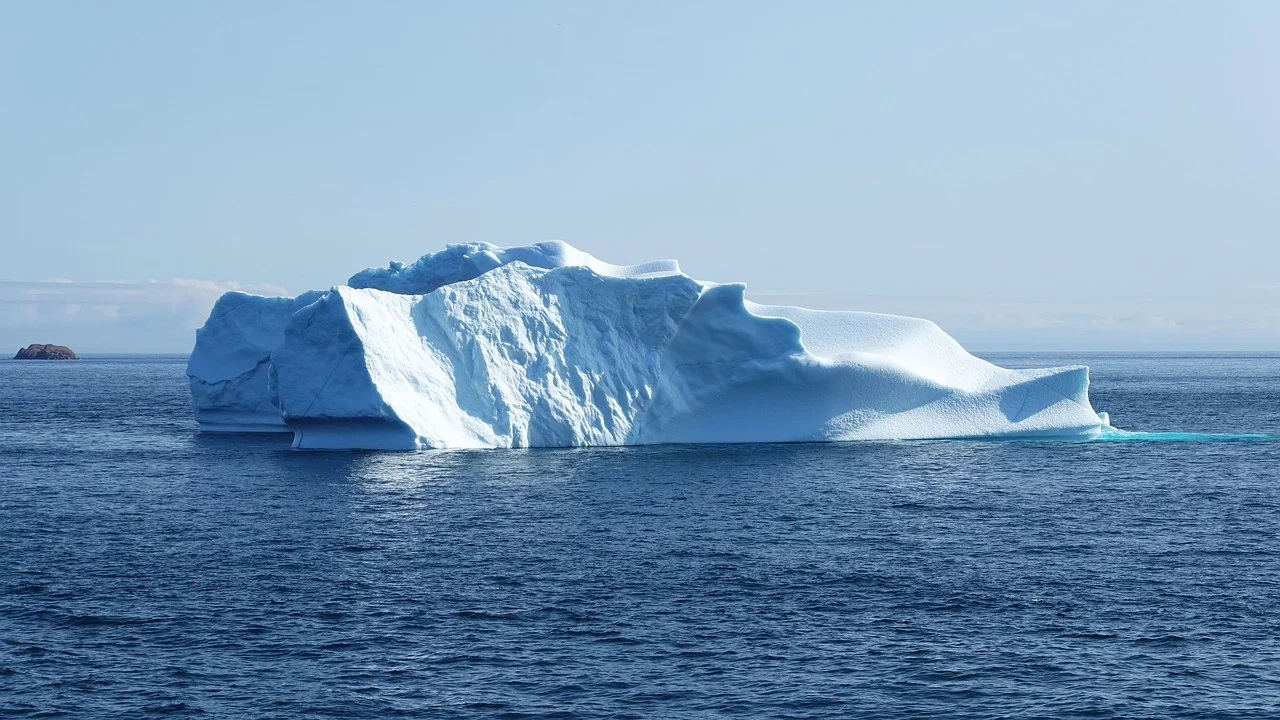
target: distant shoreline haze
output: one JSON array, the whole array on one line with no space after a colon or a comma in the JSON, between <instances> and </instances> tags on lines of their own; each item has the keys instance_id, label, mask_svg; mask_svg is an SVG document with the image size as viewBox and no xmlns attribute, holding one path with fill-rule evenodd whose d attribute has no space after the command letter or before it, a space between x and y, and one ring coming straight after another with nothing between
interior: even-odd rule
<instances>
[{"instance_id":1,"label":"distant shoreline haze","mask_svg":"<svg viewBox=\"0 0 1280 720\"><path fill-rule=\"evenodd\" d=\"M1225 296L1227 310L1218 309L1194 295L1171 299L1115 298L1062 301L1028 298L898 296L756 290L748 283L747 298L765 304L795 305L827 310L858 310L921 317L935 322L972 351L1024 350L1029 351L1267 351L1280 350L1280 288L1238 288ZM204 323L215 300L228 289L267 295L291 295L279 286L184 280L148 283L108 283L0 281L0 348L10 347L8 354L35 341L69 345L79 353L190 353L197 329Z\"/></svg>"}]
</instances>

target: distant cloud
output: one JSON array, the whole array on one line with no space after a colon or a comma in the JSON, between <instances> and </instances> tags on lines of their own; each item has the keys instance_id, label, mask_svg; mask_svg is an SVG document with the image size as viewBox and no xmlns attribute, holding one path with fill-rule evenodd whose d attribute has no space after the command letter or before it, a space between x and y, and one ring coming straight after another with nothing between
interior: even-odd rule
<instances>
[{"instance_id":1,"label":"distant cloud","mask_svg":"<svg viewBox=\"0 0 1280 720\"><path fill-rule=\"evenodd\" d=\"M194 331L203 323L216 299L225 292L235 290L268 295L288 295L286 289L272 285L245 285L232 281L223 282L183 278L142 282L79 282L58 278L41 281L0 281L0 353L35 342L65 344L80 352L188 352L194 341Z\"/></svg>"}]
</instances>

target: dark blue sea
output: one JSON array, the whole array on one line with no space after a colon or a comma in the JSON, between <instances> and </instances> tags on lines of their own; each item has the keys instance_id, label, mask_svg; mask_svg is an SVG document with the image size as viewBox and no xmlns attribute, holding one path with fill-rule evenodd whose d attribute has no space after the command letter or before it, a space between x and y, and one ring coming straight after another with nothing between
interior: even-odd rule
<instances>
[{"instance_id":1,"label":"dark blue sea","mask_svg":"<svg viewBox=\"0 0 1280 720\"><path fill-rule=\"evenodd\" d=\"M191 416L182 357L114 357L65 362L0 361L0 717L432 718L766 718L1280 718L1280 442L1263 438L1048 442L959 441L417 453L309 453L290 450L287 437L199 435ZM1092 365L1094 406L1121 428L1147 432L1280 434L1280 355L990 355L1008 366Z\"/></svg>"}]
</instances>

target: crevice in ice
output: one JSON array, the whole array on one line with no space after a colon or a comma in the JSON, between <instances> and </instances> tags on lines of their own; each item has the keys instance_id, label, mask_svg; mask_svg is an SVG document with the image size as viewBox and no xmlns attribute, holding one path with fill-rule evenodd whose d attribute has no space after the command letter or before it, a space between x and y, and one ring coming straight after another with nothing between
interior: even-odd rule
<instances>
[{"instance_id":1,"label":"crevice in ice","mask_svg":"<svg viewBox=\"0 0 1280 720\"><path fill-rule=\"evenodd\" d=\"M329 372L318 390L316 391L307 407L301 414L303 416L309 416L311 410L326 388L342 364L350 358L352 351L347 349L343 354L331 367Z\"/></svg>"}]
</instances>

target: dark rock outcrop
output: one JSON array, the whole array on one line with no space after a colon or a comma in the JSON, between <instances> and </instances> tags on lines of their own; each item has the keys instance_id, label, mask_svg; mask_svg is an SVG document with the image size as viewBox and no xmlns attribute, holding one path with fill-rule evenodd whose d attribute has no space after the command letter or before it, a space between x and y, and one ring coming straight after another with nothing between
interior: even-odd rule
<instances>
[{"instance_id":1,"label":"dark rock outcrop","mask_svg":"<svg viewBox=\"0 0 1280 720\"><path fill-rule=\"evenodd\" d=\"M32 344L27 347L19 350L13 359L52 360L73 360L77 358L76 354L69 348L65 346L49 344Z\"/></svg>"}]
</instances>

